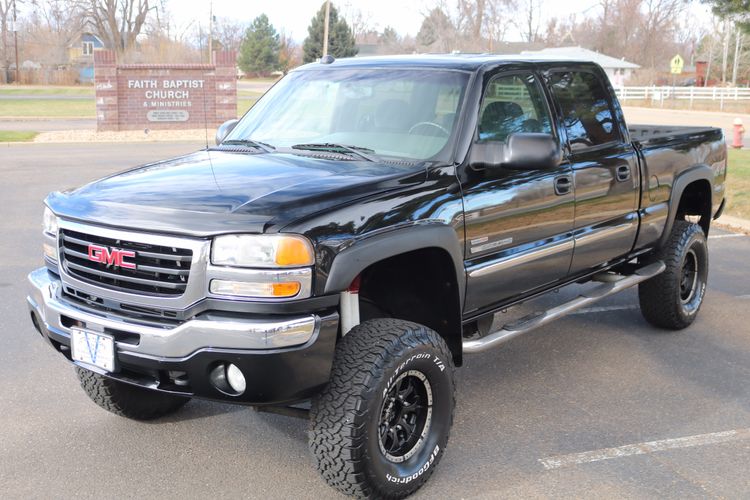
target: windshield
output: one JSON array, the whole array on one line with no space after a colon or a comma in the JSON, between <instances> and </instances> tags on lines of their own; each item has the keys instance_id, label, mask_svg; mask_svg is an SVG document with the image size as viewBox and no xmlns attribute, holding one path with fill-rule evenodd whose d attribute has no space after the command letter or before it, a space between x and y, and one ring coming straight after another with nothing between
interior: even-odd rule
<instances>
[{"instance_id":1,"label":"windshield","mask_svg":"<svg viewBox=\"0 0 750 500\"><path fill-rule=\"evenodd\" d=\"M462 72L434 70L390 70L361 69L311 70L294 72L285 77L255 104L225 140L256 141L278 148L293 147L300 149L341 145L368 151L376 155L422 160L436 157L446 146L453 135L458 113L469 76Z\"/></svg>"}]
</instances>

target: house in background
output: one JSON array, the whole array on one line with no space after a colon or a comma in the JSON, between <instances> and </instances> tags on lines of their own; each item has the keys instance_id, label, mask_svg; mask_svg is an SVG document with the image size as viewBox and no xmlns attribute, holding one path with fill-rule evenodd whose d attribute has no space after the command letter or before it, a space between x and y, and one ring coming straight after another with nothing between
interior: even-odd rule
<instances>
[{"instance_id":1,"label":"house in background","mask_svg":"<svg viewBox=\"0 0 750 500\"><path fill-rule=\"evenodd\" d=\"M576 46L574 47L546 48L541 50L526 50L521 52L521 55L528 55L534 58L553 60L565 60L588 61L594 62L598 64L603 68L610 80L611 84L615 87L620 87L624 86L626 81L632 76L633 71L639 69L639 65L591 50Z\"/></svg>"},{"instance_id":2,"label":"house in background","mask_svg":"<svg viewBox=\"0 0 750 500\"><path fill-rule=\"evenodd\" d=\"M94 49L106 48L101 39L95 35L90 33L82 33L68 48L68 58L70 66L78 69L79 76L78 79L80 83L89 83L93 82L94 76Z\"/></svg>"}]
</instances>

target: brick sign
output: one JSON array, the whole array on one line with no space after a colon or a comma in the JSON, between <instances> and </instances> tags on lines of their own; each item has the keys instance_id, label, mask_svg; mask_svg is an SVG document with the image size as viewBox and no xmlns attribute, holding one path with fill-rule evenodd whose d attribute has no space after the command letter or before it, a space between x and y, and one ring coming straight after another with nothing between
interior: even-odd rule
<instances>
[{"instance_id":1,"label":"brick sign","mask_svg":"<svg viewBox=\"0 0 750 500\"><path fill-rule=\"evenodd\" d=\"M117 65L114 51L96 50L94 54L95 64L95 82L97 125L98 131L153 129L186 129L215 128L223 122L237 117L236 70L236 53L227 51L214 53L214 64L129 64Z\"/></svg>"}]
</instances>

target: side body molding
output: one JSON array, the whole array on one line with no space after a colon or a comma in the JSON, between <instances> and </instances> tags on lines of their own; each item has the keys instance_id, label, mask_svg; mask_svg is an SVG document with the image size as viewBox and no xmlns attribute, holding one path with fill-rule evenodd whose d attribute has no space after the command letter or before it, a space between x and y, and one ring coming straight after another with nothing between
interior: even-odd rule
<instances>
[{"instance_id":1,"label":"side body molding","mask_svg":"<svg viewBox=\"0 0 750 500\"><path fill-rule=\"evenodd\" d=\"M337 255L333 261L324 290L326 294L335 293L346 290L356 276L369 266L384 259L412 251L429 248L437 248L446 251L451 258L455 270L461 307L464 301L466 279L464 266L463 243L457 237L456 229L448 225L436 223L422 223L399 228L363 238Z\"/></svg>"}]
</instances>

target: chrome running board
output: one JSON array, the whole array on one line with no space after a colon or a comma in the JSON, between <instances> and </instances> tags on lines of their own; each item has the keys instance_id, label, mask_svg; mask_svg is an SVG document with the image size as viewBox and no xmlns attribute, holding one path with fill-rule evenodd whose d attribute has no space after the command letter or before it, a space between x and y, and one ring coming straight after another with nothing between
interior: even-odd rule
<instances>
[{"instance_id":1,"label":"chrome running board","mask_svg":"<svg viewBox=\"0 0 750 500\"><path fill-rule=\"evenodd\" d=\"M604 298L645 281L663 272L667 266L662 262L655 262L639 269L630 275L626 275L615 281L608 281L582 294L570 301L545 311L533 313L514 322L505 325L497 331L478 338L463 341L463 353L476 353L485 351L498 346L518 336L536 329L581 308L585 307Z\"/></svg>"}]
</instances>

